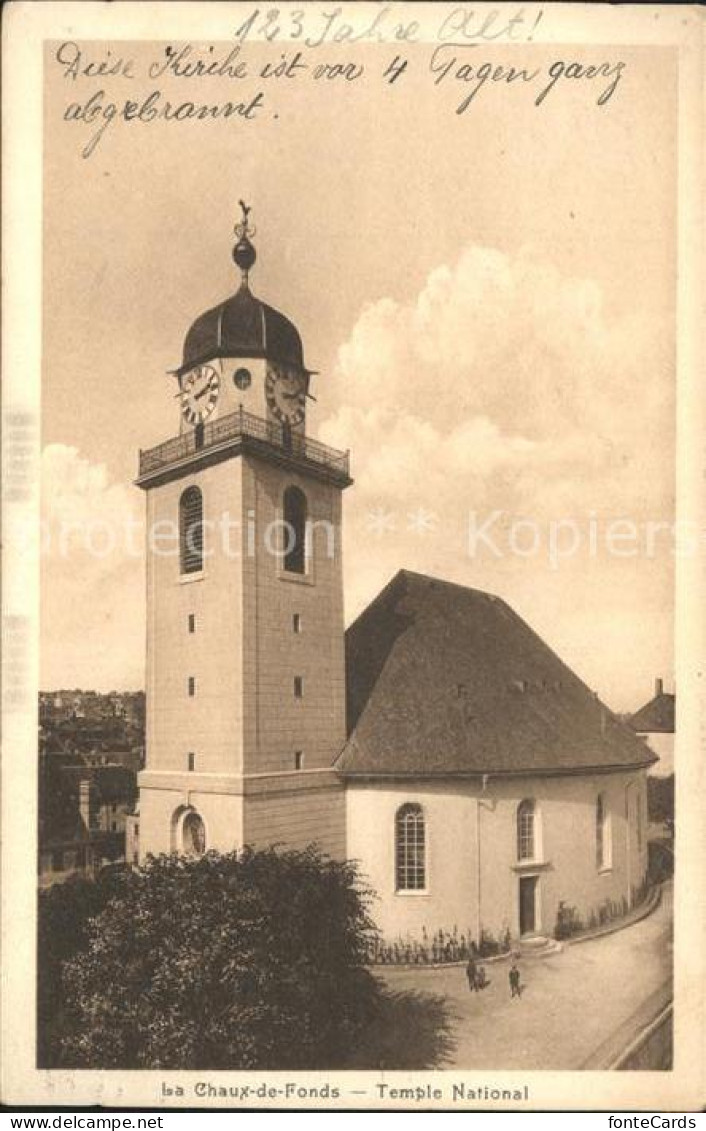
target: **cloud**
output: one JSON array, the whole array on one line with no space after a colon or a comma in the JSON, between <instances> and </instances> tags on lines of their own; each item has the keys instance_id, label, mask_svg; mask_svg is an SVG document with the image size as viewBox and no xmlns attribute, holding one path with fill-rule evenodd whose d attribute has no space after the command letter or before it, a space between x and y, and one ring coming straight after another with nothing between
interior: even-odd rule
<instances>
[{"instance_id":1,"label":"cloud","mask_svg":"<svg viewBox=\"0 0 706 1131\"><path fill-rule=\"evenodd\" d=\"M667 337L662 326L640 326L634 318L612 319L604 311L601 290L592 280L567 278L525 249L514 258L495 250L471 245L453 266L433 270L416 299L404 305L385 297L365 308L340 351L333 384L341 407L321 428L323 438L356 435L356 464L368 482L376 437L385 436L388 455L377 484L384 493L392 443L403 457L410 444L422 443L425 459L437 443L436 463L450 462L450 472L459 472L457 453L465 447L467 472L497 474L514 464L519 477L523 465L580 468L595 474L627 461L639 465L638 443L656 441L669 457L672 407L671 383L664 373L671 359L661 343ZM371 447L360 446L358 426ZM528 455L529 461L517 462L518 454Z\"/></svg>"},{"instance_id":2,"label":"cloud","mask_svg":"<svg viewBox=\"0 0 706 1131\"><path fill-rule=\"evenodd\" d=\"M42 552L41 557L41 687L49 688L82 686L87 688L142 687L144 679L144 532L141 502L137 492L122 484L110 483L106 467L84 459L75 447L52 443L43 449L41 467Z\"/></svg>"},{"instance_id":3,"label":"cloud","mask_svg":"<svg viewBox=\"0 0 706 1131\"><path fill-rule=\"evenodd\" d=\"M529 248L514 256L472 244L451 264L432 270L418 294L405 304L386 296L365 306L340 351L331 384L338 407L321 425L320 438L336 447L350 448L355 487L348 499L345 544L348 612L354 616L395 569L408 566L493 590L524 601L531 590L540 627L543 608L564 617L560 643L582 656L592 651L585 632L601 630L600 592L606 588L605 618L619 616L624 605L632 609L633 639L642 641L634 593L658 584L667 618L671 615L671 563L665 561L659 575L621 560L565 562L561 579L538 560L468 561L468 514L487 515L500 509L508 519L524 516L546 526L553 520L628 517L637 523L670 519L673 505L673 365L671 328L642 318L638 300L628 315L608 309L596 280L567 277ZM422 529L414 520L420 509L435 516L434 530ZM578 617L577 600L593 610L590 617ZM383 530L374 520L387 514Z\"/></svg>"},{"instance_id":4,"label":"cloud","mask_svg":"<svg viewBox=\"0 0 706 1131\"><path fill-rule=\"evenodd\" d=\"M592 280L567 278L525 249L515 259L496 250L470 246L453 266L433 270L416 299L404 305L385 297L365 308L340 352L333 383L339 408L319 430L324 441L347 448L355 438L354 460L359 493L384 501L419 493L443 496L442 483L452 484L453 495L477 496L545 515L566 504L584 509L654 511L662 516L672 497L673 405L669 335L662 326L642 325L636 317L618 319L604 311L601 290Z\"/></svg>"}]
</instances>

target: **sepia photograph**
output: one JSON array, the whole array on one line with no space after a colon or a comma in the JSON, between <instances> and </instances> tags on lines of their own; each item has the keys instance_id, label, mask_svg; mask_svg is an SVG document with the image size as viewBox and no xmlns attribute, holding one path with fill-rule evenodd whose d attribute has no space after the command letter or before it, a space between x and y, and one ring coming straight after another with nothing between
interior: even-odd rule
<instances>
[{"instance_id":1,"label":"sepia photograph","mask_svg":"<svg viewBox=\"0 0 706 1131\"><path fill-rule=\"evenodd\" d=\"M693 669L679 658L677 584L702 569L702 528L679 498L678 424L686 381L680 378L683 100L682 46L697 10L683 7L684 26L659 38L660 10L399 3L341 5L49 5L49 27L33 29L37 179L18 208L34 201L37 305L23 338L34 338L23 391L19 348L10 345L3 494L8 541L35 564L10 590L4 627L6 739L24 727L26 951L31 956L25 1086L6 1102L197 1107L531 1109L557 1071L568 1084L555 1106L590 1108L580 1074L687 1111L703 1097L687 1056L677 1064L675 1030L693 1022L692 1054L703 1052L703 1017L675 994L675 924L681 899L703 879L689 825L699 761ZM677 935L678 964L693 982L703 964L700 919ZM22 3L9 6L4 53L33 18Z\"/></svg>"}]
</instances>

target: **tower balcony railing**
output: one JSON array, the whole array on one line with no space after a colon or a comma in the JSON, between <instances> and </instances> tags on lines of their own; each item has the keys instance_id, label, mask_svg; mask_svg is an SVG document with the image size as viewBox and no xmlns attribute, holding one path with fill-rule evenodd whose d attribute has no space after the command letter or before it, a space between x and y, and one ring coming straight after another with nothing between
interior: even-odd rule
<instances>
[{"instance_id":1,"label":"tower balcony railing","mask_svg":"<svg viewBox=\"0 0 706 1131\"><path fill-rule=\"evenodd\" d=\"M144 476L219 446L240 443L256 452L264 448L287 457L326 469L349 478L349 454L297 433L286 425L268 421L241 409L234 413L201 426L149 449L139 449L139 477Z\"/></svg>"}]
</instances>

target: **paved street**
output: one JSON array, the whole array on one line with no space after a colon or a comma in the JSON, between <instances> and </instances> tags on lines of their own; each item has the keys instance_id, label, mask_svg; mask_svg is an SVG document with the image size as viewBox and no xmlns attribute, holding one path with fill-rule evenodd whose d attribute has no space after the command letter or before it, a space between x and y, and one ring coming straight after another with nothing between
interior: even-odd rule
<instances>
[{"instance_id":1,"label":"paved street","mask_svg":"<svg viewBox=\"0 0 706 1131\"><path fill-rule=\"evenodd\" d=\"M425 1039L427 1064L417 1063L417 1067L430 1067L434 1058L439 1067L506 1069L576 1069L638 1011L641 1003L671 978L672 885L665 885L660 907L640 923L601 938L567 947L559 954L542 959L526 959L519 963L525 988L520 1000L510 1000L507 974L509 963L505 961L485 967L492 983L483 993L470 995L462 967L431 970L387 970L383 977L388 990L395 995L409 994L414 1014L423 1016L423 996L429 995L430 1008L437 1020L445 1004L448 1023L447 1037L438 1045L436 1059L429 1053L430 1041ZM384 1043L387 1068L395 1067L394 1042L388 1035ZM409 1033L398 1033L407 1050L404 1066L411 1066ZM406 1025L402 1006L396 1012L400 1030Z\"/></svg>"}]
</instances>

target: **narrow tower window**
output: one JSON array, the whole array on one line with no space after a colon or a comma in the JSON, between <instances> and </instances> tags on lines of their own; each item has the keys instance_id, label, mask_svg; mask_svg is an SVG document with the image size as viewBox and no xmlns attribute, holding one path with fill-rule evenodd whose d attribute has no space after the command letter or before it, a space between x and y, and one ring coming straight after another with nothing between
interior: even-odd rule
<instances>
[{"instance_id":1,"label":"narrow tower window","mask_svg":"<svg viewBox=\"0 0 706 1131\"><path fill-rule=\"evenodd\" d=\"M286 549L284 557L284 568L287 572L304 574L306 561L305 546L307 511L307 504L305 495L298 487L290 486L285 490L283 512Z\"/></svg>"},{"instance_id":2,"label":"narrow tower window","mask_svg":"<svg viewBox=\"0 0 706 1131\"><path fill-rule=\"evenodd\" d=\"M195 752L188 752L188 771L192 773L195 769Z\"/></svg>"},{"instance_id":3,"label":"narrow tower window","mask_svg":"<svg viewBox=\"0 0 706 1131\"><path fill-rule=\"evenodd\" d=\"M301 616L298 612L293 615L293 631L296 635L301 633Z\"/></svg>"},{"instance_id":4,"label":"narrow tower window","mask_svg":"<svg viewBox=\"0 0 706 1131\"><path fill-rule=\"evenodd\" d=\"M407 803L397 810L395 821L395 843L396 891L424 890L426 884L426 844L424 814L422 808L417 804Z\"/></svg>"},{"instance_id":5,"label":"narrow tower window","mask_svg":"<svg viewBox=\"0 0 706 1131\"><path fill-rule=\"evenodd\" d=\"M303 678L300 676L294 676L294 694L295 698L303 698Z\"/></svg>"},{"instance_id":6,"label":"narrow tower window","mask_svg":"<svg viewBox=\"0 0 706 1131\"><path fill-rule=\"evenodd\" d=\"M196 688L196 684L195 677L191 676L188 679L188 693L191 698L195 695Z\"/></svg>"},{"instance_id":7,"label":"narrow tower window","mask_svg":"<svg viewBox=\"0 0 706 1131\"><path fill-rule=\"evenodd\" d=\"M597 796L595 813L596 827L596 865L598 869L607 869L611 867L612 848L611 839L610 812L606 800L605 795L601 793Z\"/></svg>"},{"instance_id":8,"label":"narrow tower window","mask_svg":"<svg viewBox=\"0 0 706 1131\"><path fill-rule=\"evenodd\" d=\"M195 616L193 613L188 615L188 632L192 635L195 631Z\"/></svg>"},{"instance_id":9,"label":"narrow tower window","mask_svg":"<svg viewBox=\"0 0 706 1131\"><path fill-rule=\"evenodd\" d=\"M533 860L535 856L535 808L534 801L528 799L521 801L517 811L517 848L518 860Z\"/></svg>"},{"instance_id":10,"label":"narrow tower window","mask_svg":"<svg viewBox=\"0 0 706 1131\"><path fill-rule=\"evenodd\" d=\"M304 761L304 756L302 751L296 751L295 754L295 769L300 771L303 767Z\"/></svg>"},{"instance_id":11,"label":"narrow tower window","mask_svg":"<svg viewBox=\"0 0 706 1131\"><path fill-rule=\"evenodd\" d=\"M182 575L201 571L203 567L203 502L201 490L196 486L191 486L181 496L179 506L180 558Z\"/></svg>"}]
</instances>

